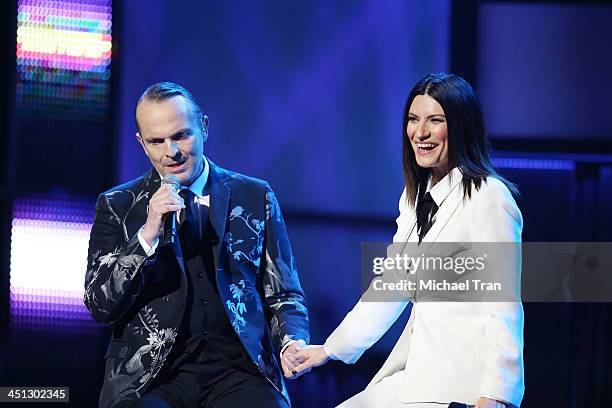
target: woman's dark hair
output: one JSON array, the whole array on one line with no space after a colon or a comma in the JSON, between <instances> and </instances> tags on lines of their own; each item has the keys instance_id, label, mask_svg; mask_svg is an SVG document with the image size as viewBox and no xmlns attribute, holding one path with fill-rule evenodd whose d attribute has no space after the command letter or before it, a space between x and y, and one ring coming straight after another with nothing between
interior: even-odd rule
<instances>
[{"instance_id":1,"label":"woman's dark hair","mask_svg":"<svg viewBox=\"0 0 612 408\"><path fill-rule=\"evenodd\" d=\"M513 194L517 195L518 191L516 187L497 173L492 164L489 154L489 145L486 135L483 113L479 100L469 83L459 76L445 73L431 73L420 80L411 91L406 102L403 119L402 141L403 145L403 168L407 198L411 204L415 205L419 188L424 193L432 169L421 167L417 164L414 151L407 134L410 106L417 95L428 95L437 101L444 111L447 123L448 133L448 169L458 167L462 174L462 182L464 193L464 198L470 198L473 184L478 190L487 176L494 176L503 182Z\"/></svg>"}]
</instances>

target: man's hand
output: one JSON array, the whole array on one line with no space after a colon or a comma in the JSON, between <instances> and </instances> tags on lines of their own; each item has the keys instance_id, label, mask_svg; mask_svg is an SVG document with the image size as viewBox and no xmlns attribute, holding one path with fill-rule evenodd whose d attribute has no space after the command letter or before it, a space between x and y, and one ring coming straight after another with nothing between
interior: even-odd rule
<instances>
[{"instance_id":1,"label":"man's hand","mask_svg":"<svg viewBox=\"0 0 612 408\"><path fill-rule=\"evenodd\" d=\"M171 185L162 185L152 196L149 202L148 209L147 219L141 233L142 238L151 246L163 233L164 222L163 217L166 213L173 212L185 208L183 200Z\"/></svg>"},{"instance_id":2,"label":"man's hand","mask_svg":"<svg viewBox=\"0 0 612 408\"><path fill-rule=\"evenodd\" d=\"M286 347L281 356L281 363L284 374L286 378L292 379L297 378L292 372L299 364L305 361L305 359L301 357L298 358L297 354L306 344L304 340L298 340Z\"/></svg>"},{"instance_id":3,"label":"man's hand","mask_svg":"<svg viewBox=\"0 0 612 408\"><path fill-rule=\"evenodd\" d=\"M317 367L326 363L330 358L322 345L310 345L302 348L297 354L296 358L305 362L298 365L292 372L294 379L304 374L309 372L313 367Z\"/></svg>"},{"instance_id":4,"label":"man's hand","mask_svg":"<svg viewBox=\"0 0 612 408\"><path fill-rule=\"evenodd\" d=\"M475 408L507 408L509 405L503 402L492 399L485 397L480 397L475 406Z\"/></svg>"}]
</instances>

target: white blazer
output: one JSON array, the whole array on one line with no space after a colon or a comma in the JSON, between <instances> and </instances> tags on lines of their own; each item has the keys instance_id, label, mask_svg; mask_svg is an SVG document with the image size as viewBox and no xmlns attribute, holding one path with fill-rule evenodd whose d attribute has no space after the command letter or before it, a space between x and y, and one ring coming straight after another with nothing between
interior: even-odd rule
<instances>
[{"instance_id":1,"label":"white blazer","mask_svg":"<svg viewBox=\"0 0 612 408\"><path fill-rule=\"evenodd\" d=\"M398 391L400 402L434 402L449 403L453 401L473 404L483 396L520 406L524 391L523 348L523 311L521 302L415 302L407 325L383 366L370 382L369 387L398 371L405 370L407 381ZM473 187L470 199L464 201L460 170L455 168L430 191L435 198L434 189L443 190L447 193L436 215L436 220L422 242L521 242L522 216L509 190L500 180L490 176L478 191ZM352 364L385 333L409 302L366 302L361 299L324 343L328 351L336 358ZM399 214L394 242L419 241L416 232L416 210L405 200L405 189L399 201ZM510 271L520 280L520 251L517 260L510 260L512 267Z\"/></svg>"}]
</instances>

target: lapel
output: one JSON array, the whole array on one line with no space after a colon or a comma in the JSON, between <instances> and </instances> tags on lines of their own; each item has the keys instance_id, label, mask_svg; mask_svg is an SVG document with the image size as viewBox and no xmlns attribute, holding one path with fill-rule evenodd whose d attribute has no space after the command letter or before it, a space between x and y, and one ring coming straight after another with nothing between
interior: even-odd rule
<instances>
[{"instance_id":1,"label":"lapel","mask_svg":"<svg viewBox=\"0 0 612 408\"><path fill-rule=\"evenodd\" d=\"M435 186L430 191L434 198L438 201L442 200L439 206L439 210L436 214L436 220L427 233L423 238L423 243L430 243L427 247L428 250L432 243L437 241L440 235L462 202L463 192L461 183L463 176L459 168L456 167ZM415 215L415 226L416 224L416 213Z\"/></svg>"},{"instance_id":2,"label":"lapel","mask_svg":"<svg viewBox=\"0 0 612 408\"><path fill-rule=\"evenodd\" d=\"M459 182L455 183L445 200L444 200L437 213L435 221L428 232L423 238L423 242L428 242L432 243L436 241L461 203L462 195L461 183Z\"/></svg>"},{"instance_id":3,"label":"lapel","mask_svg":"<svg viewBox=\"0 0 612 408\"><path fill-rule=\"evenodd\" d=\"M207 159L209 164L210 172L209 171L210 185L210 220L218 239L213 247L213 254L216 265L217 264L222 246L228 214L231 191L228 185L229 175L224 170L217 166L211 161Z\"/></svg>"},{"instance_id":4,"label":"lapel","mask_svg":"<svg viewBox=\"0 0 612 408\"><path fill-rule=\"evenodd\" d=\"M418 236L416 235L417 221L416 214L416 210L412 210L414 211L411 211L406 223L407 227L407 229L405 233L405 239L403 239L403 241L408 242L418 242ZM414 237L413 235L414 232Z\"/></svg>"},{"instance_id":5,"label":"lapel","mask_svg":"<svg viewBox=\"0 0 612 408\"><path fill-rule=\"evenodd\" d=\"M440 235L450 220L461 204L463 196L462 183L461 185L462 176L460 172L456 172L458 177L453 177L452 184L448 193L437 213L435 222L427 233L423 238L422 243L429 243L429 245L425 245L426 251L428 251L432 243L437 241ZM407 227L401 241L413 243L418 242L417 227L416 207L412 207L406 222ZM403 247L401 251L403 252Z\"/></svg>"},{"instance_id":6,"label":"lapel","mask_svg":"<svg viewBox=\"0 0 612 408\"><path fill-rule=\"evenodd\" d=\"M210 220L219 239L218 239L213 247L213 251L215 262L218 260L224 235L231 192L228 183L229 177L227 173L207 158L209 165L209 181L206 182L210 189ZM145 176L143 190L149 193L150 198L160 186L161 181L158 173L152 168ZM180 235L172 249L172 251L183 273L185 273L185 269L184 260L180 243Z\"/></svg>"}]
</instances>

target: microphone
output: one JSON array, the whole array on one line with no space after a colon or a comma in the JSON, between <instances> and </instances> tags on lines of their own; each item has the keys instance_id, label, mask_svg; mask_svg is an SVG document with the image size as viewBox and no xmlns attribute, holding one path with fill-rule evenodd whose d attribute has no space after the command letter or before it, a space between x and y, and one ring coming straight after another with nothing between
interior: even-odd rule
<instances>
[{"instance_id":1,"label":"microphone","mask_svg":"<svg viewBox=\"0 0 612 408\"><path fill-rule=\"evenodd\" d=\"M166 213L164 216L164 220L163 241L164 245L172 245L176 242L177 238L177 224L178 212L174 212L172 213ZM179 180L177 176L173 174L168 174L163 177L161 181L161 185L169 185L178 193L180 186Z\"/></svg>"}]
</instances>

